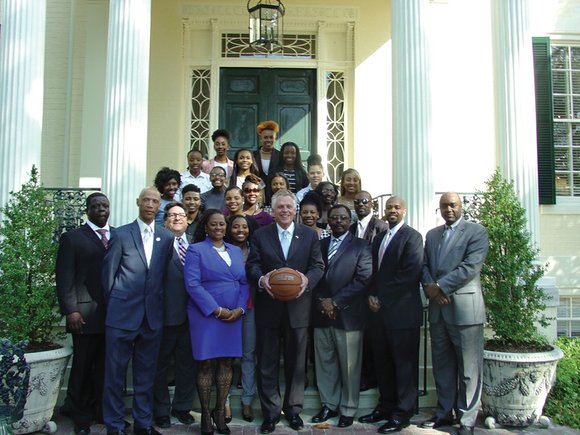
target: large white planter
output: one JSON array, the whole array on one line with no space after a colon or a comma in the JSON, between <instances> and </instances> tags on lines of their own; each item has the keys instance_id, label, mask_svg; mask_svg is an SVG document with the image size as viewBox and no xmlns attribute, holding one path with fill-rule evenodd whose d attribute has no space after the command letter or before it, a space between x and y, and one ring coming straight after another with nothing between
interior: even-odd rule
<instances>
[{"instance_id":1,"label":"large white planter","mask_svg":"<svg viewBox=\"0 0 580 435\"><path fill-rule=\"evenodd\" d=\"M51 433L56 431L56 425L50 421L56 404L66 368L72 352L71 346L43 352L26 353L25 357L30 366L30 378L26 404L23 418L12 424L14 434L24 434L43 430Z\"/></svg>"},{"instance_id":2,"label":"large white planter","mask_svg":"<svg viewBox=\"0 0 580 435\"><path fill-rule=\"evenodd\" d=\"M563 356L563 352L555 346L552 351L536 353L507 353L484 350L483 382L482 405L484 419L490 415L493 419L486 419L486 425L494 426L494 420L502 425L509 426L524 427L536 423L542 415L542 411L555 374L557 363Z\"/></svg>"}]
</instances>

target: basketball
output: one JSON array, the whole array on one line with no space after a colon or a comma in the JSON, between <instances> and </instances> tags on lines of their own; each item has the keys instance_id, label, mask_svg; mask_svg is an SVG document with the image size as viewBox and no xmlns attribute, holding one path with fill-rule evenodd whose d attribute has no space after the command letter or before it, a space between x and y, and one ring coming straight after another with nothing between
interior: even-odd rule
<instances>
[{"instance_id":1,"label":"basketball","mask_svg":"<svg viewBox=\"0 0 580 435\"><path fill-rule=\"evenodd\" d=\"M302 279L299 272L288 267L284 267L271 273L269 280L271 291L277 300L288 301L295 299L300 292L302 283Z\"/></svg>"}]
</instances>

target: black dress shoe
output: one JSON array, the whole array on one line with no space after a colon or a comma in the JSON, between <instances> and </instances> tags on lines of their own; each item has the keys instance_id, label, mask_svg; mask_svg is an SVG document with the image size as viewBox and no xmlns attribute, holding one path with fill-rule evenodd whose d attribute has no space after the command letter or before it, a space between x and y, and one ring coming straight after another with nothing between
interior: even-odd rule
<instances>
[{"instance_id":1,"label":"black dress shoe","mask_svg":"<svg viewBox=\"0 0 580 435\"><path fill-rule=\"evenodd\" d=\"M125 420L124 419L124 424L125 430L131 427L131 423L129 421Z\"/></svg>"},{"instance_id":2,"label":"black dress shoe","mask_svg":"<svg viewBox=\"0 0 580 435\"><path fill-rule=\"evenodd\" d=\"M299 415L298 414L294 414L287 417L288 422L290 427L294 430L299 431L303 429L304 425L303 421Z\"/></svg>"},{"instance_id":3,"label":"black dress shoe","mask_svg":"<svg viewBox=\"0 0 580 435\"><path fill-rule=\"evenodd\" d=\"M171 427L171 421L169 416L159 416L161 417L156 417L154 421L156 426L163 429L166 429Z\"/></svg>"},{"instance_id":4,"label":"black dress shoe","mask_svg":"<svg viewBox=\"0 0 580 435\"><path fill-rule=\"evenodd\" d=\"M261 425L260 429L260 433L263 434L269 434L273 432L274 432L276 425L280 420L279 416L278 418L272 419L264 419L264 420Z\"/></svg>"},{"instance_id":5,"label":"black dress shoe","mask_svg":"<svg viewBox=\"0 0 580 435\"><path fill-rule=\"evenodd\" d=\"M75 424L74 427L74 431L75 435L89 435L91 431L90 429L90 425L84 424L78 424L80 425Z\"/></svg>"},{"instance_id":6,"label":"black dress shoe","mask_svg":"<svg viewBox=\"0 0 580 435\"><path fill-rule=\"evenodd\" d=\"M343 416L341 414L341 416L337 425L337 427L341 428L345 428L350 426L353 424L354 418L355 417Z\"/></svg>"},{"instance_id":7,"label":"black dress shoe","mask_svg":"<svg viewBox=\"0 0 580 435\"><path fill-rule=\"evenodd\" d=\"M397 420L391 419L393 420L390 420L379 428L378 431L380 433L385 434L398 432L405 428L409 426L409 422L402 422Z\"/></svg>"},{"instance_id":8,"label":"black dress shoe","mask_svg":"<svg viewBox=\"0 0 580 435\"><path fill-rule=\"evenodd\" d=\"M311 421L314 423L321 423L326 421L331 418L338 416L338 412L332 410L325 405L323 405L321 409L317 414L312 417Z\"/></svg>"},{"instance_id":9,"label":"black dress shoe","mask_svg":"<svg viewBox=\"0 0 580 435\"><path fill-rule=\"evenodd\" d=\"M441 418L437 416L435 416L430 419L425 421L420 424L420 427L425 428L430 428L435 429L439 427L448 426L452 426L453 424L453 420L451 419L445 418Z\"/></svg>"},{"instance_id":10,"label":"black dress shoe","mask_svg":"<svg viewBox=\"0 0 580 435\"><path fill-rule=\"evenodd\" d=\"M471 426L460 425L459 432L458 430L458 435L473 435L474 433L474 428L475 427Z\"/></svg>"},{"instance_id":11,"label":"black dress shoe","mask_svg":"<svg viewBox=\"0 0 580 435\"><path fill-rule=\"evenodd\" d=\"M153 426L151 426L147 428L140 428L134 427L133 431L134 435L162 435L161 433L156 430Z\"/></svg>"},{"instance_id":12,"label":"black dress shoe","mask_svg":"<svg viewBox=\"0 0 580 435\"><path fill-rule=\"evenodd\" d=\"M171 415L177 418L179 422L185 425L190 425L194 423L195 423L195 419L191 414L189 411L184 410L180 411L176 410L172 410Z\"/></svg>"},{"instance_id":13,"label":"black dress shoe","mask_svg":"<svg viewBox=\"0 0 580 435\"><path fill-rule=\"evenodd\" d=\"M376 423L383 420L388 420L390 416L388 413L381 410L375 409L372 413L359 417L358 421L362 423Z\"/></svg>"}]
</instances>

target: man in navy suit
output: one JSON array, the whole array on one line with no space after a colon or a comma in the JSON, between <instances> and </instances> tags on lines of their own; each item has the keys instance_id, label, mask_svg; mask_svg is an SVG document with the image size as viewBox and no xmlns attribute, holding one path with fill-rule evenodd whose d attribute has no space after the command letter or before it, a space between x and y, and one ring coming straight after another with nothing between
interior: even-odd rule
<instances>
[{"instance_id":1,"label":"man in navy suit","mask_svg":"<svg viewBox=\"0 0 580 435\"><path fill-rule=\"evenodd\" d=\"M307 341L307 332L310 320L312 290L323 275L324 267L317 232L301 224L294 223L296 212L296 200L294 194L286 190L280 190L272 198L272 212L276 222L261 228L255 232L252 238L247 266L248 280L256 284L255 312L257 329L256 344L258 380L258 388L264 420L261 427L261 433L270 433L274 431L282 410L291 427L295 430L303 429L303 422L299 415L303 408L304 394L305 360ZM285 302L276 300L270 290L269 277L273 271L286 266L299 271L302 277L301 291L295 300ZM284 343L285 382L286 386L283 405L281 405L278 380L281 336Z\"/></svg>"},{"instance_id":2,"label":"man in navy suit","mask_svg":"<svg viewBox=\"0 0 580 435\"><path fill-rule=\"evenodd\" d=\"M189 325L187 314L188 295L185 288L184 275L184 267L185 255L188 245L186 230L188 225L185 207L181 202L171 202L165 206L164 215L165 227L173 233L174 239L172 257L168 266L164 282L164 322L162 342L158 360L158 364L154 390L154 415L156 425L161 428L171 428L170 410L171 406L171 415L177 418L182 424L189 425L196 421L190 413L195 389L195 362L192 357L192 352ZM168 374L173 366L175 389L173 399L171 403L168 385Z\"/></svg>"},{"instance_id":3,"label":"man in navy suit","mask_svg":"<svg viewBox=\"0 0 580 435\"><path fill-rule=\"evenodd\" d=\"M163 327L163 291L162 284L169 261L172 255L174 237L166 229L155 226L154 220L160 205L160 195L157 189L150 187L142 190L137 201L139 216L133 223L125 225L113 231L103 266L103 285L106 304L105 333L106 338L105 375L103 397L103 417L109 434L124 435L125 427L123 418L125 408L122 395L128 363L132 358L134 396L132 410L134 421L134 434L139 435L159 434L152 426L153 387Z\"/></svg>"},{"instance_id":4,"label":"man in navy suit","mask_svg":"<svg viewBox=\"0 0 580 435\"><path fill-rule=\"evenodd\" d=\"M321 240L321 249L325 264L325 273L313 292L314 303L313 312L314 341L317 383L323 408L311 420L315 423L321 423L337 415L339 410L341 415L337 426L342 428L351 426L358 408L362 355L363 333L368 315L366 300L366 288L372 273L372 260L369 242L354 236L348 231L351 220L350 208L342 204L336 204L328 211L328 220L333 236Z\"/></svg>"},{"instance_id":5,"label":"man in navy suit","mask_svg":"<svg viewBox=\"0 0 580 435\"><path fill-rule=\"evenodd\" d=\"M105 347L105 308L101 277L103 261L110 237L110 229L108 224L109 212L109 199L102 193L98 192L87 196L86 204L87 223L62 235L56 260L56 278L57 294L61 312L66 318L66 329L72 334L73 346L73 356L66 398L61 412L70 416L74 423L74 431L76 435L87 435L90 431L90 423L94 420L102 420L101 410Z\"/></svg>"},{"instance_id":6,"label":"man in navy suit","mask_svg":"<svg viewBox=\"0 0 580 435\"><path fill-rule=\"evenodd\" d=\"M388 421L378 429L379 433L392 433L400 431L409 425L409 421L415 410L418 393L418 368L420 333L423 318L420 291L420 280L423 261L423 243L421 234L404 222L406 208L404 199L394 196L387 201L385 208L389 229L379 234L373 244L373 277L370 287L369 306L374 313L372 317L372 335L377 380L379 388L379 403L372 413L360 418L360 422L375 422L385 419Z\"/></svg>"}]
</instances>

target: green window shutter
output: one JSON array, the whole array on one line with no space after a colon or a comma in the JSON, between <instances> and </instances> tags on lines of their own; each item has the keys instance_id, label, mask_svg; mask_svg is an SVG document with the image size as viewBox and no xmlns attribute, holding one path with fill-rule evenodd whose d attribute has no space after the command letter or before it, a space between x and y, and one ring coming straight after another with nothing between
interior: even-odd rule
<instances>
[{"instance_id":1,"label":"green window shutter","mask_svg":"<svg viewBox=\"0 0 580 435\"><path fill-rule=\"evenodd\" d=\"M553 99L551 65L550 52L551 54L550 41L549 37L533 37L533 49L535 84L537 140L538 176L539 198L539 204L556 204L556 199L554 155L553 112Z\"/></svg>"}]
</instances>

